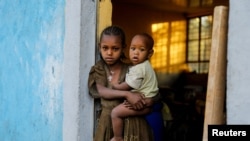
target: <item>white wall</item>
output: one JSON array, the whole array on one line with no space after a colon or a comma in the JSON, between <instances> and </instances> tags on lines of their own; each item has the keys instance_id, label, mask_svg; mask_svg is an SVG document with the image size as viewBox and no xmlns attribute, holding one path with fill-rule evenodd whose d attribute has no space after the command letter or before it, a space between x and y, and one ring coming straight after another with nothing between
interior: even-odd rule
<instances>
[{"instance_id":1,"label":"white wall","mask_svg":"<svg viewBox=\"0 0 250 141\"><path fill-rule=\"evenodd\" d=\"M88 0L66 0L65 17L65 39L64 58L65 62L64 71L64 109L63 136L63 141L91 141L93 137L94 109L93 103L93 99L88 95L87 80L90 67L94 64L95 60L96 26L96 1Z\"/></svg>"},{"instance_id":2,"label":"white wall","mask_svg":"<svg viewBox=\"0 0 250 141\"><path fill-rule=\"evenodd\" d=\"M250 82L250 72L249 74L250 67L250 63L249 59L250 55L250 29L249 25L250 21L249 15L250 11L249 4L250 6L250 1L244 0L230 0L229 15L229 19L228 42L228 55L227 78L227 98L226 102L227 112L227 124L250 124L250 114L249 110L250 102L250 91L249 86Z\"/></svg>"}]
</instances>

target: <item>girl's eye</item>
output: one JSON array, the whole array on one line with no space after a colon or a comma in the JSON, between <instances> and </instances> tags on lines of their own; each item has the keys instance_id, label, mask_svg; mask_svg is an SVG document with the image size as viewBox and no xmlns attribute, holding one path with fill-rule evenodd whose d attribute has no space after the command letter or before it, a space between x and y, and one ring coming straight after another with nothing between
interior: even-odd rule
<instances>
[{"instance_id":1,"label":"girl's eye","mask_svg":"<svg viewBox=\"0 0 250 141\"><path fill-rule=\"evenodd\" d=\"M102 48L104 51L108 49L107 47L102 47Z\"/></svg>"},{"instance_id":2,"label":"girl's eye","mask_svg":"<svg viewBox=\"0 0 250 141\"><path fill-rule=\"evenodd\" d=\"M114 51L118 51L120 49L118 48L113 48Z\"/></svg>"}]
</instances>

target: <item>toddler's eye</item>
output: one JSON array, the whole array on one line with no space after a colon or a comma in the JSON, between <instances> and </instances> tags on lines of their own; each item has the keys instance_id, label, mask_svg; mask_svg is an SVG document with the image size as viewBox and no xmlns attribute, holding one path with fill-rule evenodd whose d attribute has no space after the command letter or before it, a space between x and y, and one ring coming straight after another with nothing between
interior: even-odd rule
<instances>
[{"instance_id":1,"label":"toddler's eye","mask_svg":"<svg viewBox=\"0 0 250 141\"><path fill-rule=\"evenodd\" d=\"M135 48L134 47L130 47L131 50L135 50Z\"/></svg>"},{"instance_id":2,"label":"toddler's eye","mask_svg":"<svg viewBox=\"0 0 250 141\"><path fill-rule=\"evenodd\" d=\"M142 50L142 52L146 50L144 49L140 49L141 52Z\"/></svg>"}]
</instances>

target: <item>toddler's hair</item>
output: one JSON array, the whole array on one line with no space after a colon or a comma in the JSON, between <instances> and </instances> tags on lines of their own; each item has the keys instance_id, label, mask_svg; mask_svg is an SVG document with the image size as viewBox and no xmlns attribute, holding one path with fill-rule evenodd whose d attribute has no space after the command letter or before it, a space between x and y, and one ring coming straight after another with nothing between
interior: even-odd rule
<instances>
[{"instance_id":1,"label":"toddler's hair","mask_svg":"<svg viewBox=\"0 0 250 141\"><path fill-rule=\"evenodd\" d=\"M141 36L147 39L146 41L147 45L149 48L150 49L152 49L154 45L154 40L151 35L150 35L147 33L138 33L140 34L136 34L136 36Z\"/></svg>"}]
</instances>

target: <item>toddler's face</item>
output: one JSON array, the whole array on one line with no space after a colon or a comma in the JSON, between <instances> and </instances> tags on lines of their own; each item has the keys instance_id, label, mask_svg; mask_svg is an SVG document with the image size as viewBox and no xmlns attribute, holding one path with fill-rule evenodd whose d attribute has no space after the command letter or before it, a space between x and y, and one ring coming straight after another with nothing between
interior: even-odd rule
<instances>
[{"instance_id":1,"label":"toddler's face","mask_svg":"<svg viewBox=\"0 0 250 141\"><path fill-rule=\"evenodd\" d=\"M130 59L134 66L135 65L143 62L149 58L150 50L149 50L145 40L147 40L144 37L140 36L136 36L132 39L130 47L129 54Z\"/></svg>"}]
</instances>

